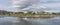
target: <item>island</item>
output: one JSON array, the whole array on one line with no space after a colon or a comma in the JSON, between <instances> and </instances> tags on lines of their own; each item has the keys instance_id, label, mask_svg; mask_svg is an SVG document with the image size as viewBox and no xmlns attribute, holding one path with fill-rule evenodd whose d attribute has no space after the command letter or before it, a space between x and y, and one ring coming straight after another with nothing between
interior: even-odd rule
<instances>
[{"instance_id":1,"label":"island","mask_svg":"<svg viewBox=\"0 0 60 25\"><path fill-rule=\"evenodd\" d=\"M45 11L39 12L9 12L0 10L0 15L4 15L17 17L22 17L33 18L49 18L53 17L60 16L60 13L48 12L43 12Z\"/></svg>"}]
</instances>

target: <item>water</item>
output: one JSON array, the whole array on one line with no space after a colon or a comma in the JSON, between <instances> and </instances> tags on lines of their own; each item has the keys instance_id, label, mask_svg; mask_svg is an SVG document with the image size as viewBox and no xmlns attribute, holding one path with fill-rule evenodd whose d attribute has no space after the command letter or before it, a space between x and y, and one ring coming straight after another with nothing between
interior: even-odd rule
<instances>
[{"instance_id":1,"label":"water","mask_svg":"<svg viewBox=\"0 0 60 25\"><path fill-rule=\"evenodd\" d=\"M4 16L0 15L0 25L60 25L60 17L49 18L49 19L38 18L32 19L34 18L22 18L9 16Z\"/></svg>"}]
</instances>

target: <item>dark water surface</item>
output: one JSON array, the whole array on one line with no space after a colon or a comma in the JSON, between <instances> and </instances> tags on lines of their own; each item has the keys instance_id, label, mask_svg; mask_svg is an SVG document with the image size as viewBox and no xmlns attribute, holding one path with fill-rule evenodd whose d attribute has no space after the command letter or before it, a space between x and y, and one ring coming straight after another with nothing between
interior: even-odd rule
<instances>
[{"instance_id":1,"label":"dark water surface","mask_svg":"<svg viewBox=\"0 0 60 25\"><path fill-rule=\"evenodd\" d=\"M60 25L60 17L59 16L57 17L47 19L39 18L34 18L36 19L30 18L22 18L9 16L4 16L0 15L0 25Z\"/></svg>"}]
</instances>

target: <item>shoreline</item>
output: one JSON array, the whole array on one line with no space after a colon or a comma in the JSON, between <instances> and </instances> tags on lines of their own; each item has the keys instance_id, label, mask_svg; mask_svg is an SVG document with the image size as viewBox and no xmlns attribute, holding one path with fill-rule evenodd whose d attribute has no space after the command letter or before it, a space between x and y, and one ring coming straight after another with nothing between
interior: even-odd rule
<instances>
[{"instance_id":1,"label":"shoreline","mask_svg":"<svg viewBox=\"0 0 60 25\"><path fill-rule=\"evenodd\" d=\"M9 16L19 17L24 18L50 18L58 16L56 15L6 15Z\"/></svg>"}]
</instances>

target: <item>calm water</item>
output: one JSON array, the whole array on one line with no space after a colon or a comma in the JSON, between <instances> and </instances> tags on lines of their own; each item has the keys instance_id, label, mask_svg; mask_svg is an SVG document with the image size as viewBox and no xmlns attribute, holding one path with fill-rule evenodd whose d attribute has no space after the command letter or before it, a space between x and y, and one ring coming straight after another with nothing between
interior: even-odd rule
<instances>
[{"instance_id":1,"label":"calm water","mask_svg":"<svg viewBox=\"0 0 60 25\"><path fill-rule=\"evenodd\" d=\"M34 18L21 18L8 16L4 16L0 15L0 25L60 25L60 17L49 18L49 19L38 18L32 19Z\"/></svg>"}]
</instances>

